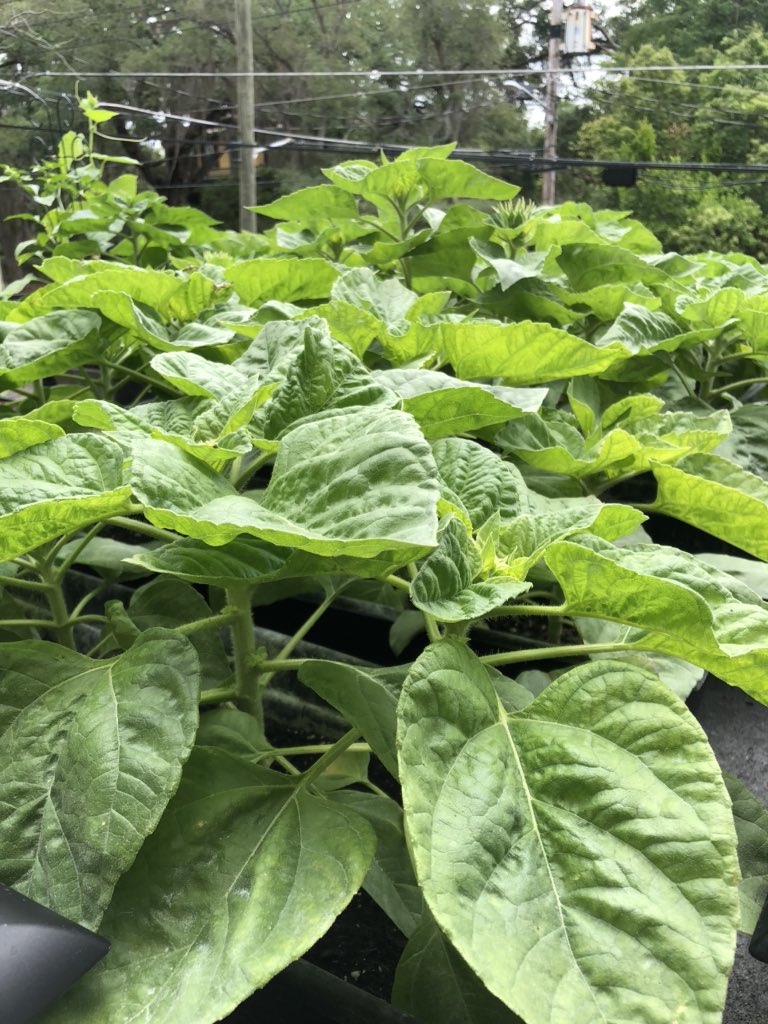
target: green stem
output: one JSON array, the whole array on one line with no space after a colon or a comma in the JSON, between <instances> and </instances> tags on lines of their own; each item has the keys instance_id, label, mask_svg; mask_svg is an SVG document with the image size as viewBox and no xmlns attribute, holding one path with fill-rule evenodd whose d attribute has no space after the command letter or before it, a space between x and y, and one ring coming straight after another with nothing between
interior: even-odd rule
<instances>
[{"instance_id":1,"label":"green stem","mask_svg":"<svg viewBox=\"0 0 768 1024\"><path fill-rule=\"evenodd\" d=\"M481 617L488 619L506 617L517 615L526 616L552 616L556 617L561 616L567 612L567 604L560 605L544 606L536 605L509 605L498 608L486 613Z\"/></svg>"},{"instance_id":2,"label":"green stem","mask_svg":"<svg viewBox=\"0 0 768 1024\"><path fill-rule=\"evenodd\" d=\"M9 586L31 591L42 592L49 590L51 585L47 583L21 579L11 576L0 576L0 586Z\"/></svg>"},{"instance_id":3,"label":"green stem","mask_svg":"<svg viewBox=\"0 0 768 1024\"><path fill-rule=\"evenodd\" d=\"M238 474L233 482L236 489L240 490L255 472L274 457L275 452L264 452L252 461Z\"/></svg>"},{"instance_id":4,"label":"green stem","mask_svg":"<svg viewBox=\"0 0 768 1024\"><path fill-rule=\"evenodd\" d=\"M199 704L201 705L222 703L234 700L238 694L234 688L220 687L201 691L199 699Z\"/></svg>"},{"instance_id":5,"label":"green stem","mask_svg":"<svg viewBox=\"0 0 768 1024\"><path fill-rule=\"evenodd\" d=\"M300 658L298 659L270 659L257 662L255 658L253 663L255 670L260 674L267 673L272 674L283 671L298 671L304 664L313 659Z\"/></svg>"},{"instance_id":6,"label":"green stem","mask_svg":"<svg viewBox=\"0 0 768 1024\"><path fill-rule=\"evenodd\" d=\"M85 534L81 541L75 548L72 553L59 564L54 571L55 578L59 582L65 575L69 569L77 560L93 538L97 535L104 526L104 522L99 522L90 528Z\"/></svg>"},{"instance_id":7,"label":"green stem","mask_svg":"<svg viewBox=\"0 0 768 1024\"><path fill-rule=\"evenodd\" d=\"M104 367L118 371L128 376L156 389L164 391L174 397L179 397L179 392L170 386L161 378L154 379L143 373L121 364L114 363L106 360L101 360Z\"/></svg>"},{"instance_id":8,"label":"green stem","mask_svg":"<svg viewBox=\"0 0 768 1024\"><path fill-rule=\"evenodd\" d=\"M292 636L276 656L275 661L281 662L286 660L300 642L328 609L338 595L351 584L351 580L331 592L319 605ZM263 666L259 681L259 686L262 691L267 687L274 673L263 673Z\"/></svg>"},{"instance_id":9,"label":"green stem","mask_svg":"<svg viewBox=\"0 0 768 1024\"><path fill-rule=\"evenodd\" d=\"M38 566L38 571L43 581L49 585L46 594L48 603L54 623L54 627L59 643L70 648L75 649L72 623L61 584L57 577L51 561L55 556L55 549L49 554L49 559L41 560Z\"/></svg>"},{"instance_id":10,"label":"green stem","mask_svg":"<svg viewBox=\"0 0 768 1024\"><path fill-rule=\"evenodd\" d=\"M303 784L308 785L324 772L328 766L353 745L359 738L361 734L356 728L352 728L330 747L308 770L303 773Z\"/></svg>"},{"instance_id":11,"label":"green stem","mask_svg":"<svg viewBox=\"0 0 768 1024\"><path fill-rule=\"evenodd\" d=\"M397 575L391 574L385 577L385 581L391 585L404 590L410 593L410 583Z\"/></svg>"},{"instance_id":12,"label":"green stem","mask_svg":"<svg viewBox=\"0 0 768 1024\"><path fill-rule=\"evenodd\" d=\"M211 629L220 628L230 624L236 620L240 615L240 611L236 609L228 609L219 614L204 618L175 627L176 632L188 636Z\"/></svg>"},{"instance_id":13,"label":"green stem","mask_svg":"<svg viewBox=\"0 0 768 1024\"><path fill-rule=\"evenodd\" d=\"M479 659L485 664L497 666L558 658L573 658L586 657L593 654L609 653L637 649L637 645L632 643L608 643L604 644L581 644L556 647L530 649L483 656Z\"/></svg>"},{"instance_id":14,"label":"green stem","mask_svg":"<svg viewBox=\"0 0 768 1024\"><path fill-rule=\"evenodd\" d=\"M106 524L118 527L135 532L147 535L156 539L172 542L179 540L179 535L169 531L161 529L143 521L133 519L123 516L115 516L107 520Z\"/></svg>"},{"instance_id":15,"label":"green stem","mask_svg":"<svg viewBox=\"0 0 768 1024\"><path fill-rule=\"evenodd\" d=\"M333 744L313 744L311 745L276 748L264 751L259 757L259 759L265 759L269 757L291 757L315 754L324 754L333 748ZM363 753L371 753L371 749L370 745L364 742L361 743L353 742L347 749L351 751Z\"/></svg>"},{"instance_id":16,"label":"green stem","mask_svg":"<svg viewBox=\"0 0 768 1024\"><path fill-rule=\"evenodd\" d=\"M2 619L0 622L0 628L19 627L30 627L52 629L56 629L58 625L55 621L51 620L35 619Z\"/></svg>"},{"instance_id":17,"label":"green stem","mask_svg":"<svg viewBox=\"0 0 768 1024\"><path fill-rule=\"evenodd\" d=\"M264 718L259 675L254 663L256 647L253 625L251 599L251 588L246 586L235 586L226 589L227 603L234 613L230 626L232 639L235 682L235 689L239 698L244 702L257 721L262 732L264 727Z\"/></svg>"},{"instance_id":18,"label":"green stem","mask_svg":"<svg viewBox=\"0 0 768 1024\"><path fill-rule=\"evenodd\" d=\"M768 384L768 376L757 377L742 379L734 382L726 386L711 389L710 395L715 396L740 387L760 383L764 383Z\"/></svg>"},{"instance_id":19,"label":"green stem","mask_svg":"<svg viewBox=\"0 0 768 1024\"><path fill-rule=\"evenodd\" d=\"M72 621L76 620L83 621L85 617L80 617L80 614L95 597L107 587L108 583L102 583L87 593L75 606L70 615Z\"/></svg>"}]
</instances>

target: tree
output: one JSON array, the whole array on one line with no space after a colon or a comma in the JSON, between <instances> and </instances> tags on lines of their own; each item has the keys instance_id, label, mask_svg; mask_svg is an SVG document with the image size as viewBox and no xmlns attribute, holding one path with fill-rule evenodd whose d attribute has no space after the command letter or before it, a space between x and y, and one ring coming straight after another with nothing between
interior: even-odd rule
<instances>
[{"instance_id":1,"label":"tree","mask_svg":"<svg viewBox=\"0 0 768 1024\"><path fill-rule=\"evenodd\" d=\"M639 73L623 77L609 76L588 91L589 105L572 112L562 152L580 156L631 161L768 163L768 132L764 123L768 74L754 71L745 85L744 72L727 70L695 73L680 70L666 73ZM588 183L571 183L574 197L587 197L595 206L630 207L661 239L665 247L688 251L711 248L738 249L763 259L768 258L768 232L763 226L768 205L762 175L723 175L659 171L641 172L636 189L605 188L590 174ZM755 25L747 31L723 37L717 64L768 63L768 36ZM634 51L623 50L615 57L618 66L676 65L678 61L672 49L644 44Z\"/></svg>"}]
</instances>

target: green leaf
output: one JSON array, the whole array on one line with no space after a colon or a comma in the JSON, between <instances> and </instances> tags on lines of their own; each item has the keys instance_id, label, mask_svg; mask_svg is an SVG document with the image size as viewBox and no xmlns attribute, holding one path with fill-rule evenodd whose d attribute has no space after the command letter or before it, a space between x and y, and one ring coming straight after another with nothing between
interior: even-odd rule
<instances>
[{"instance_id":1,"label":"green leaf","mask_svg":"<svg viewBox=\"0 0 768 1024\"><path fill-rule=\"evenodd\" d=\"M730 418L726 411L717 411L705 416L687 412L641 415L647 396L632 396L606 409L600 424L601 429L585 439L578 430L576 416L562 409L543 409L536 415L527 415L507 424L496 436L495 441L503 450L510 451L534 467L580 479L601 474L609 478L646 472L657 462L677 462L690 453L710 451L720 444L730 431ZM639 405L634 411L630 403Z\"/></svg>"},{"instance_id":2,"label":"green leaf","mask_svg":"<svg viewBox=\"0 0 768 1024\"><path fill-rule=\"evenodd\" d=\"M366 266L345 271L335 282L332 289L331 296L334 301L342 301L371 313L383 324L394 325L404 321L408 312L418 298L418 294L406 287L396 278L385 279L377 275L375 271Z\"/></svg>"},{"instance_id":3,"label":"green leaf","mask_svg":"<svg viewBox=\"0 0 768 1024\"><path fill-rule=\"evenodd\" d=\"M416 869L426 900L440 927L494 995L531 1024L591 1024L644 1019L692 1024L719 1024L734 950L738 867L728 796L704 734L682 704L649 673L617 663L593 662L562 675L525 709L507 717L478 659L460 642L445 640L428 648L408 674L398 710L398 746L407 828Z\"/></svg>"},{"instance_id":4,"label":"green leaf","mask_svg":"<svg viewBox=\"0 0 768 1024\"><path fill-rule=\"evenodd\" d=\"M626 350L618 344L599 348L582 339L544 323L525 322L505 324L470 322L443 324L439 327L440 341L457 375L465 379L499 377L514 385L533 385L573 376L599 373L626 357Z\"/></svg>"},{"instance_id":5,"label":"green leaf","mask_svg":"<svg viewBox=\"0 0 768 1024\"><path fill-rule=\"evenodd\" d=\"M758 595L734 579L684 552L658 545L615 547L597 539L584 537L581 543L560 540L549 547L544 557L564 592L568 615L582 615L635 627L642 632L631 639L637 648L669 654L709 670L728 683L739 686L761 703L768 703L768 612Z\"/></svg>"},{"instance_id":6,"label":"green leaf","mask_svg":"<svg viewBox=\"0 0 768 1024\"><path fill-rule=\"evenodd\" d=\"M378 318L366 310L341 299L332 299L330 302L317 306L303 312L298 318L316 316L325 319L332 337L346 346L359 358L363 356L372 343L383 332L383 325Z\"/></svg>"},{"instance_id":7,"label":"green leaf","mask_svg":"<svg viewBox=\"0 0 768 1024\"><path fill-rule=\"evenodd\" d=\"M614 540L632 533L647 517L634 508L616 503L605 504L594 498L571 498L547 499L536 496L536 507L529 512L522 512L499 530L498 553L505 561L508 571L519 579L524 579L529 571L539 560L551 544L574 534L586 531L608 540Z\"/></svg>"},{"instance_id":8,"label":"green leaf","mask_svg":"<svg viewBox=\"0 0 768 1024\"><path fill-rule=\"evenodd\" d=\"M333 795L333 800L355 811L367 820L376 834L376 852L363 884L364 889L407 937L415 931L423 912L423 899L413 871L405 839L402 807L387 796L344 789Z\"/></svg>"},{"instance_id":9,"label":"green leaf","mask_svg":"<svg viewBox=\"0 0 768 1024\"><path fill-rule=\"evenodd\" d=\"M164 352L154 356L149 363L155 371L179 389L183 394L208 398L224 398L234 390L242 389L255 381L235 367L224 363L214 362L192 352Z\"/></svg>"},{"instance_id":10,"label":"green leaf","mask_svg":"<svg viewBox=\"0 0 768 1024\"><path fill-rule=\"evenodd\" d=\"M144 403L125 411L121 406L97 400L87 400L77 404L73 417L78 424L98 429L115 431L116 438L130 449L142 438L150 437L170 443L217 470L227 463L252 451L253 442L249 433L239 428L243 420L247 422L264 394L255 382L219 400L208 400L189 397L172 401Z\"/></svg>"},{"instance_id":11,"label":"green leaf","mask_svg":"<svg viewBox=\"0 0 768 1024\"><path fill-rule=\"evenodd\" d=\"M573 292L586 292L600 285L622 283L634 285L640 282L650 285L664 283L673 279L663 270L654 266L652 262L616 245L604 244L565 244L558 259L559 264L567 276Z\"/></svg>"},{"instance_id":12,"label":"green leaf","mask_svg":"<svg viewBox=\"0 0 768 1024\"><path fill-rule=\"evenodd\" d=\"M706 552L708 553L697 553L697 559L737 579L764 599L768 599L768 564L748 558Z\"/></svg>"},{"instance_id":13,"label":"green leaf","mask_svg":"<svg viewBox=\"0 0 768 1024\"><path fill-rule=\"evenodd\" d=\"M271 749L256 718L251 714L231 708L216 707L202 714L196 742L198 746L216 747L229 754L248 759L264 760L264 754Z\"/></svg>"},{"instance_id":14,"label":"green leaf","mask_svg":"<svg viewBox=\"0 0 768 1024\"><path fill-rule=\"evenodd\" d=\"M674 466L653 464L652 469L658 484L657 496L652 506L653 510L680 519L764 560L768 559L768 482L743 469L726 459L713 454L696 454L683 459Z\"/></svg>"},{"instance_id":15,"label":"green leaf","mask_svg":"<svg viewBox=\"0 0 768 1024\"><path fill-rule=\"evenodd\" d=\"M11 455L0 462L0 562L30 551L48 541L100 520L126 512L130 506L130 488L123 480L123 454L120 447L108 439L93 434L76 434L59 437Z\"/></svg>"},{"instance_id":16,"label":"green leaf","mask_svg":"<svg viewBox=\"0 0 768 1024\"><path fill-rule=\"evenodd\" d=\"M468 535L465 526L455 518L450 518L444 527L438 547L423 561L411 586L411 599L415 606L442 622L460 622L478 618L529 590L531 585L511 576L482 576L482 557L479 549Z\"/></svg>"},{"instance_id":17,"label":"green leaf","mask_svg":"<svg viewBox=\"0 0 768 1024\"><path fill-rule=\"evenodd\" d=\"M681 699L685 701L707 675L705 670L680 658L654 651L622 651L592 654L590 658L618 660L644 669L653 673ZM641 646L645 635L643 631L636 628L602 620L574 617L573 622L585 644L629 644L637 641Z\"/></svg>"},{"instance_id":18,"label":"green leaf","mask_svg":"<svg viewBox=\"0 0 768 1024\"><path fill-rule=\"evenodd\" d=\"M431 439L472 432L516 418L524 413L538 410L547 394L546 388L519 389L465 382L438 371L401 369L380 371L374 375L376 379L403 399L403 409L413 415L427 438Z\"/></svg>"},{"instance_id":19,"label":"green leaf","mask_svg":"<svg viewBox=\"0 0 768 1024\"><path fill-rule=\"evenodd\" d=\"M197 725L199 670L196 654L186 638L160 629L145 634L130 651L113 661L96 661L59 646L35 640L2 646L3 675L0 681L0 785L3 794L0 833L0 872L4 882L61 914L92 928L97 928L119 876L129 868L146 837L152 833L179 781L182 765L189 755Z\"/></svg>"},{"instance_id":20,"label":"green leaf","mask_svg":"<svg viewBox=\"0 0 768 1024\"><path fill-rule=\"evenodd\" d=\"M373 170L365 177L362 192L365 197L381 196L407 198L413 189L419 189L423 197L432 202L449 198L459 198L497 200L511 200L520 192L519 187L489 176L472 165L459 160L428 157L423 159L395 162Z\"/></svg>"},{"instance_id":21,"label":"green leaf","mask_svg":"<svg viewBox=\"0 0 768 1024\"><path fill-rule=\"evenodd\" d=\"M595 344L599 346L621 344L633 355L660 351L671 352L683 347L690 347L712 338L717 335L719 329L707 328L691 331L679 326L676 321L665 313L649 309L644 306L627 302L614 322L595 336Z\"/></svg>"},{"instance_id":22,"label":"green leaf","mask_svg":"<svg viewBox=\"0 0 768 1024\"><path fill-rule=\"evenodd\" d=\"M425 911L418 929L411 936L397 966L392 994L393 1005L411 1014L422 1024L522 1024L521 1020L489 991L456 951L437 925L429 912Z\"/></svg>"},{"instance_id":23,"label":"green leaf","mask_svg":"<svg viewBox=\"0 0 768 1024\"><path fill-rule=\"evenodd\" d=\"M212 616L212 610L200 593L187 583L171 578L154 579L133 593L127 611L132 622L142 631L160 627L170 630ZM214 629L193 633L190 639L199 659L201 688L207 689L225 685L231 677L227 654L219 632Z\"/></svg>"},{"instance_id":24,"label":"green leaf","mask_svg":"<svg viewBox=\"0 0 768 1024\"><path fill-rule=\"evenodd\" d=\"M397 756L395 746L396 720L396 707L406 669L401 667L389 668L373 668L323 660L305 661L299 671L299 680L324 699L356 726L387 769L397 778Z\"/></svg>"},{"instance_id":25,"label":"green leaf","mask_svg":"<svg viewBox=\"0 0 768 1024\"><path fill-rule=\"evenodd\" d=\"M321 259L297 259L259 258L254 260L240 262L225 271L225 277L233 286L242 302L255 307L267 300L279 300L289 302L308 300L326 299L331 293L331 289L338 276L338 272L331 263Z\"/></svg>"},{"instance_id":26,"label":"green leaf","mask_svg":"<svg viewBox=\"0 0 768 1024\"><path fill-rule=\"evenodd\" d=\"M732 430L730 435L717 450L718 454L740 465L743 469L768 480L768 406L757 404L749 404L736 409L731 414Z\"/></svg>"},{"instance_id":27,"label":"green leaf","mask_svg":"<svg viewBox=\"0 0 768 1024\"><path fill-rule=\"evenodd\" d=\"M466 439L453 438L437 440L432 447L444 495L450 501L457 499L459 509L466 513L474 530L498 511L503 522L512 519L529 508L528 490L519 471L510 463L504 461L497 455L478 443Z\"/></svg>"},{"instance_id":28,"label":"green leaf","mask_svg":"<svg viewBox=\"0 0 768 1024\"><path fill-rule=\"evenodd\" d=\"M275 220L297 220L306 225L311 225L357 218L358 214L356 202L348 192L333 185L321 185L304 188L279 198L271 203L249 208L260 214Z\"/></svg>"},{"instance_id":29,"label":"green leaf","mask_svg":"<svg viewBox=\"0 0 768 1024\"><path fill-rule=\"evenodd\" d=\"M742 880L739 889L741 911L740 930L748 934L753 934L762 909L768 895L768 810L740 780L728 773L724 773L724 780L733 804L733 813L738 841L738 854Z\"/></svg>"},{"instance_id":30,"label":"green leaf","mask_svg":"<svg viewBox=\"0 0 768 1024\"><path fill-rule=\"evenodd\" d=\"M22 416L0 419L0 461L16 453L58 437L63 436L64 432L57 424L40 419L29 419Z\"/></svg>"},{"instance_id":31,"label":"green leaf","mask_svg":"<svg viewBox=\"0 0 768 1024\"><path fill-rule=\"evenodd\" d=\"M324 934L361 885L375 848L371 829L359 815L328 800L309 795L304 778L290 778L214 749L196 748L186 767L179 791L128 874L121 881L102 927L113 943L109 957L69 993L48 1016L46 1024L102 1024L106 1021L151 1020L153 1024L175 1024L184 1020L210 1024L227 1016L239 1003L302 954Z\"/></svg>"},{"instance_id":32,"label":"green leaf","mask_svg":"<svg viewBox=\"0 0 768 1024\"><path fill-rule=\"evenodd\" d=\"M331 339L322 320L308 321L303 348L287 371L285 377L254 423L254 429L268 439L276 439L295 422L325 410L359 406L395 405L396 398L392 392L372 376L369 370L347 348Z\"/></svg>"},{"instance_id":33,"label":"green leaf","mask_svg":"<svg viewBox=\"0 0 768 1024\"><path fill-rule=\"evenodd\" d=\"M0 323L0 390L10 387L16 387L64 372L94 357L102 347L97 334L101 321L95 313L79 310L65 313L56 312L37 317L22 324Z\"/></svg>"},{"instance_id":34,"label":"green leaf","mask_svg":"<svg viewBox=\"0 0 768 1024\"><path fill-rule=\"evenodd\" d=\"M127 563L127 559L151 552L152 546L126 543L110 538L96 536L83 547L81 538L77 538L63 545L57 552L57 561L61 561L75 555L74 564L83 565L96 570L103 578L113 580L123 576L135 576L146 575L146 570L142 567Z\"/></svg>"},{"instance_id":35,"label":"green leaf","mask_svg":"<svg viewBox=\"0 0 768 1024\"><path fill-rule=\"evenodd\" d=\"M245 533L281 545L328 556L374 557L385 552L408 562L436 545L436 506L438 497L433 458L412 418L400 412L378 409L335 410L295 427L284 435L269 484L260 502L236 493L226 481L183 453L161 442L143 442L136 446L133 467L133 487L151 522L217 546Z\"/></svg>"}]
</instances>

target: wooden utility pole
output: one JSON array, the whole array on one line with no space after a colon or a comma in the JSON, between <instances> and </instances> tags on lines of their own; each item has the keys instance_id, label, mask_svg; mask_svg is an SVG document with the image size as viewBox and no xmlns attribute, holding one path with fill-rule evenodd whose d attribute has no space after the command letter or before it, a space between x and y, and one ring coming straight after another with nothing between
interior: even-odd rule
<instances>
[{"instance_id":1,"label":"wooden utility pole","mask_svg":"<svg viewBox=\"0 0 768 1024\"><path fill-rule=\"evenodd\" d=\"M239 181L240 230L256 231L256 214L245 208L257 205L257 188L254 162L255 148L255 80L253 76L253 49L251 0L235 0L235 34L238 76L236 80L237 110L237 120L240 140Z\"/></svg>"},{"instance_id":2,"label":"wooden utility pole","mask_svg":"<svg viewBox=\"0 0 768 1024\"><path fill-rule=\"evenodd\" d=\"M557 157L557 129L559 72L562 40L563 0L553 0L549 20L550 30L548 54L548 73L546 81L545 104L545 128L544 157L552 159ZM542 205L554 205L556 192L556 172L552 170L543 172L542 181Z\"/></svg>"}]
</instances>

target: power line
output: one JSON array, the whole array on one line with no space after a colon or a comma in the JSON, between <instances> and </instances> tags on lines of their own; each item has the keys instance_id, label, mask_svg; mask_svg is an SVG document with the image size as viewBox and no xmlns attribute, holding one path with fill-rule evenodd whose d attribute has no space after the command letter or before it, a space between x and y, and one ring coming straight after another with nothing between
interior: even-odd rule
<instances>
[{"instance_id":1,"label":"power line","mask_svg":"<svg viewBox=\"0 0 768 1024\"><path fill-rule=\"evenodd\" d=\"M129 72L125 71L91 72L55 71L25 72L21 78L33 77L115 78L217 78L221 77L234 78L244 76L260 78L366 77L374 81L386 77L427 77L435 75L480 76L492 77L501 76L512 77L562 75L572 75L572 68L454 69L408 69L366 70L239 72L229 70L212 72L200 71L143 71ZM690 64L686 65L651 65L610 67L598 65L580 66L578 71L609 74L643 72L718 71L768 71L768 64Z\"/></svg>"}]
</instances>

